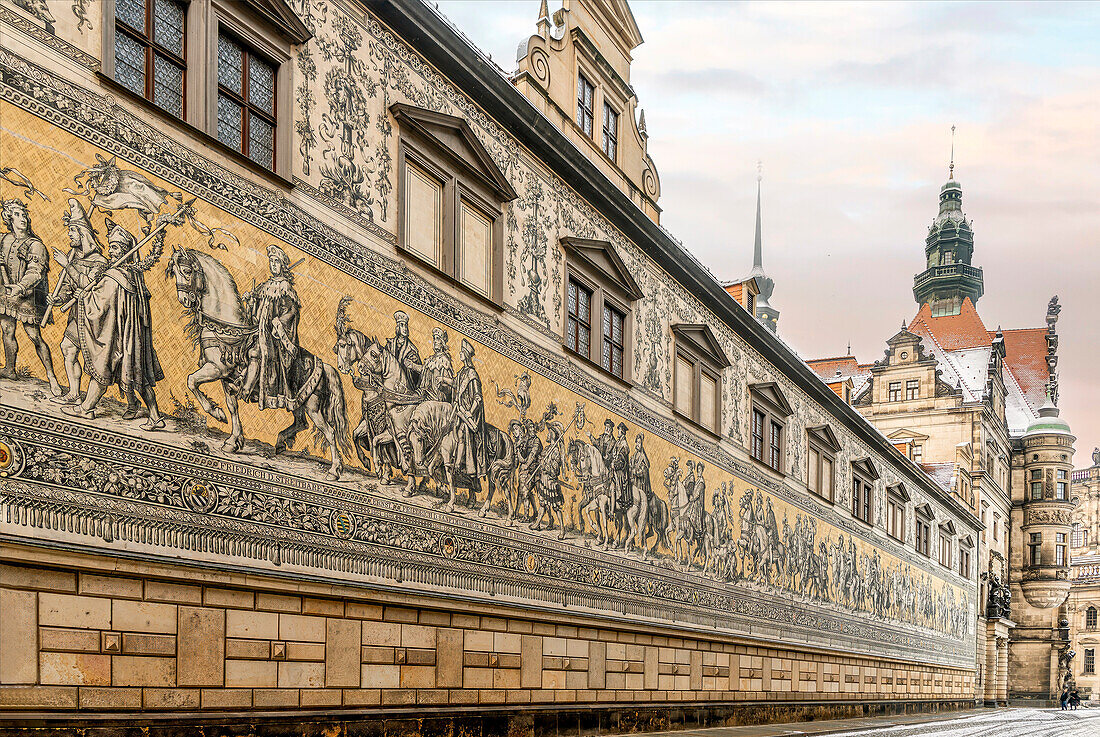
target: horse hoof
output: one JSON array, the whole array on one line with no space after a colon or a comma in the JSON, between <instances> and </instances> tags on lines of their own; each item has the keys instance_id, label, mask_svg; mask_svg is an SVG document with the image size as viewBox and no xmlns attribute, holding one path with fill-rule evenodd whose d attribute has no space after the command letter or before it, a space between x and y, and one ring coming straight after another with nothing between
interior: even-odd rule
<instances>
[{"instance_id":1,"label":"horse hoof","mask_svg":"<svg viewBox=\"0 0 1100 737\"><path fill-rule=\"evenodd\" d=\"M336 472L327 472L324 477L326 481L334 482L339 480L340 474Z\"/></svg>"}]
</instances>

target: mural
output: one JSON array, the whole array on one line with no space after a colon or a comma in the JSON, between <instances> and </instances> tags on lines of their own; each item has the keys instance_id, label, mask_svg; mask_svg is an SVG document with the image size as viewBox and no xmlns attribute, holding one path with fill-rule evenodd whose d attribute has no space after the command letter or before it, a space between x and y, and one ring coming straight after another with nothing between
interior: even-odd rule
<instances>
[{"instance_id":1,"label":"mural","mask_svg":"<svg viewBox=\"0 0 1100 737\"><path fill-rule=\"evenodd\" d=\"M848 535L675 445L340 272L83 142L55 140L66 135L5 104L5 118L54 140L4 140L5 160L21 177L7 176L2 185L4 294L0 296L5 356L1 403L186 448L386 496L408 509L433 508L556 540L735 587L745 587L962 638L974 617L965 591ZM7 476L47 484L272 521L314 520L305 526L331 534L332 515L267 501L217 484L199 484L146 468L90 461L39 446L29 438L6 440ZM76 160L94 161L80 169L53 153L62 143ZM370 539L397 545L375 529Z\"/></svg>"}]
</instances>

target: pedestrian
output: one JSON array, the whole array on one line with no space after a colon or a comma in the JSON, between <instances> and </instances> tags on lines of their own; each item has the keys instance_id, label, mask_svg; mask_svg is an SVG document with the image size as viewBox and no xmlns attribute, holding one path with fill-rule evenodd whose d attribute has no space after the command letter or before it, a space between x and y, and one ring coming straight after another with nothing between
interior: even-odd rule
<instances>
[{"instance_id":1,"label":"pedestrian","mask_svg":"<svg viewBox=\"0 0 1100 737\"><path fill-rule=\"evenodd\" d=\"M1074 688L1071 692L1069 701L1071 709L1075 710L1079 707L1080 703L1080 698L1078 689Z\"/></svg>"},{"instance_id":2,"label":"pedestrian","mask_svg":"<svg viewBox=\"0 0 1100 737\"><path fill-rule=\"evenodd\" d=\"M1061 710L1067 710L1068 700L1069 702L1069 693L1068 689L1064 689L1061 695L1060 700L1060 706Z\"/></svg>"}]
</instances>

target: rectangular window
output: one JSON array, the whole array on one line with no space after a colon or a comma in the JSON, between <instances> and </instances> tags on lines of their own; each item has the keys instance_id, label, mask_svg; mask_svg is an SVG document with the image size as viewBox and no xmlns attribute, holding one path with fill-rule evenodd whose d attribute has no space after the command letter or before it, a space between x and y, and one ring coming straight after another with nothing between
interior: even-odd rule
<instances>
[{"instance_id":1,"label":"rectangular window","mask_svg":"<svg viewBox=\"0 0 1100 737\"><path fill-rule=\"evenodd\" d=\"M929 547L930 539L930 523L918 515L915 520L915 550L926 557L930 555Z\"/></svg>"},{"instance_id":2,"label":"rectangular window","mask_svg":"<svg viewBox=\"0 0 1100 737\"><path fill-rule=\"evenodd\" d=\"M835 498L833 492L834 484L834 478L833 461L829 458L823 458L822 463L822 490L821 495L825 498L831 501Z\"/></svg>"},{"instance_id":3,"label":"rectangular window","mask_svg":"<svg viewBox=\"0 0 1100 737\"><path fill-rule=\"evenodd\" d=\"M1029 556L1030 565L1035 566L1041 565L1042 562L1041 549L1042 538L1041 533L1030 533Z\"/></svg>"},{"instance_id":4,"label":"rectangular window","mask_svg":"<svg viewBox=\"0 0 1100 737\"><path fill-rule=\"evenodd\" d=\"M619 115L612 106L605 102L604 105L603 128L603 151L612 161L616 161L618 132L618 123Z\"/></svg>"},{"instance_id":5,"label":"rectangular window","mask_svg":"<svg viewBox=\"0 0 1100 737\"><path fill-rule=\"evenodd\" d=\"M892 537L900 541L904 539L905 502L892 495L887 498L887 533Z\"/></svg>"},{"instance_id":6,"label":"rectangular window","mask_svg":"<svg viewBox=\"0 0 1100 737\"><path fill-rule=\"evenodd\" d=\"M601 364L603 368L618 378L623 378L624 334L624 327L625 317L622 312L605 303L603 309L603 338Z\"/></svg>"},{"instance_id":7,"label":"rectangular window","mask_svg":"<svg viewBox=\"0 0 1100 737\"><path fill-rule=\"evenodd\" d=\"M493 222L462 200L459 209L459 241L457 249L457 279L484 296L489 297L492 269Z\"/></svg>"},{"instance_id":8,"label":"rectangular window","mask_svg":"<svg viewBox=\"0 0 1100 737\"><path fill-rule=\"evenodd\" d=\"M921 463L923 459L923 444L915 443L912 447L912 460L916 463Z\"/></svg>"},{"instance_id":9,"label":"rectangular window","mask_svg":"<svg viewBox=\"0 0 1100 737\"><path fill-rule=\"evenodd\" d=\"M1031 480L1042 480L1042 471L1039 469L1033 469L1031 472Z\"/></svg>"},{"instance_id":10,"label":"rectangular window","mask_svg":"<svg viewBox=\"0 0 1100 737\"><path fill-rule=\"evenodd\" d=\"M577 101L576 122L579 128L589 137L593 137L594 106L595 88L583 74L579 74L577 86Z\"/></svg>"},{"instance_id":11,"label":"rectangular window","mask_svg":"<svg viewBox=\"0 0 1100 737\"><path fill-rule=\"evenodd\" d=\"M1081 522L1073 522L1071 532L1071 547L1081 547L1083 543L1083 528Z\"/></svg>"},{"instance_id":12,"label":"rectangular window","mask_svg":"<svg viewBox=\"0 0 1100 737\"><path fill-rule=\"evenodd\" d=\"M1069 496L1068 491L1068 483L1060 480L1057 484L1057 499L1062 500L1068 500Z\"/></svg>"},{"instance_id":13,"label":"rectangular window","mask_svg":"<svg viewBox=\"0 0 1100 737\"><path fill-rule=\"evenodd\" d=\"M566 335L566 342L569 349L587 358L591 358L591 304L592 292L573 278L568 280L568 321Z\"/></svg>"},{"instance_id":14,"label":"rectangular window","mask_svg":"<svg viewBox=\"0 0 1100 737\"><path fill-rule=\"evenodd\" d=\"M774 421L771 422L769 464L774 470L781 470L783 425Z\"/></svg>"},{"instance_id":15,"label":"rectangular window","mask_svg":"<svg viewBox=\"0 0 1100 737\"><path fill-rule=\"evenodd\" d=\"M820 478L821 464L821 453L815 448L810 446L808 456L808 475L807 484L810 491L817 494L821 492Z\"/></svg>"},{"instance_id":16,"label":"rectangular window","mask_svg":"<svg viewBox=\"0 0 1100 737\"><path fill-rule=\"evenodd\" d=\"M410 162L406 167L404 188L406 204L404 214L405 247L433 266L439 267L443 225L443 185L434 177Z\"/></svg>"},{"instance_id":17,"label":"rectangular window","mask_svg":"<svg viewBox=\"0 0 1100 737\"><path fill-rule=\"evenodd\" d=\"M872 519L871 514L872 508L873 484L867 480L857 475L853 474L852 491L852 515L870 524Z\"/></svg>"},{"instance_id":18,"label":"rectangular window","mask_svg":"<svg viewBox=\"0 0 1100 737\"><path fill-rule=\"evenodd\" d=\"M1084 650L1083 667L1083 674L1091 675L1095 673L1095 650L1092 648L1088 648Z\"/></svg>"},{"instance_id":19,"label":"rectangular window","mask_svg":"<svg viewBox=\"0 0 1100 737\"><path fill-rule=\"evenodd\" d=\"M1062 544L1058 544L1056 547L1056 566L1063 567L1067 565L1066 549L1066 545Z\"/></svg>"},{"instance_id":20,"label":"rectangular window","mask_svg":"<svg viewBox=\"0 0 1100 737\"><path fill-rule=\"evenodd\" d=\"M218 37L218 77L217 128L219 141L268 169L273 169L275 160L275 137L277 128L276 109L276 66L257 55L234 37L220 29Z\"/></svg>"},{"instance_id":21,"label":"rectangular window","mask_svg":"<svg viewBox=\"0 0 1100 737\"><path fill-rule=\"evenodd\" d=\"M1042 498L1042 481L1036 481L1031 483L1031 499L1037 500Z\"/></svg>"},{"instance_id":22,"label":"rectangular window","mask_svg":"<svg viewBox=\"0 0 1100 737\"><path fill-rule=\"evenodd\" d=\"M901 393L901 381L897 382L890 382L888 386L888 401L894 402L897 401L901 401L902 396Z\"/></svg>"},{"instance_id":23,"label":"rectangular window","mask_svg":"<svg viewBox=\"0 0 1100 737\"><path fill-rule=\"evenodd\" d=\"M700 404L699 421L702 426L714 433L718 432L717 400L718 392L718 379L705 371L702 371L700 377L700 394L699 398Z\"/></svg>"},{"instance_id":24,"label":"rectangular window","mask_svg":"<svg viewBox=\"0 0 1100 737\"><path fill-rule=\"evenodd\" d=\"M755 409L752 411L751 446L751 453L752 457L759 461L764 462L764 443L766 416L763 412Z\"/></svg>"},{"instance_id":25,"label":"rectangular window","mask_svg":"<svg viewBox=\"0 0 1100 737\"><path fill-rule=\"evenodd\" d=\"M906 400L914 400L919 398L919 380L914 379L906 381Z\"/></svg>"},{"instance_id":26,"label":"rectangular window","mask_svg":"<svg viewBox=\"0 0 1100 737\"><path fill-rule=\"evenodd\" d=\"M1068 475L1066 470L1060 468L1057 472L1057 478L1063 480L1067 479Z\"/></svg>"},{"instance_id":27,"label":"rectangular window","mask_svg":"<svg viewBox=\"0 0 1100 737\"><path fill-rule=\"evenodd\" d=\"M939 561L942 566L948 568L952 567L951 544L952 540L948 534L941 528L939 536Z\"/></svg>"},{"instance_id":28,"label":"rectangular window","mask_svg":"<svg viewBox=\"0 0 1100 737\"><path fill-rule=\"evenodd\" d=\"M967 579L970 579L970 549L966 547L960 546L959 553L959 568L958 566L959 575Z\"/></svg>"},{"instance_id":29,"label":"rectangular window","mask_svg":"<svg viewBox=\"0 0 1100 737\"><path fill-rule=\"evenodd\" d=\"M126 88L152 102L162 109L180 119L185 117L186 36L185 31L187 4L179 0L117 0L115 7L115 79Z\"/></svg>"}]
</instances>

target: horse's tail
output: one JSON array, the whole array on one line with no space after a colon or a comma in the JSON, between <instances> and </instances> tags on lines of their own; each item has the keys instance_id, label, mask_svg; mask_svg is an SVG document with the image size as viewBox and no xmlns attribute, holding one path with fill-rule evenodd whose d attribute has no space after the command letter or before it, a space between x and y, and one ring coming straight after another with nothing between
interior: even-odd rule
<instances>
[{"instance_id":1,"label":"horse's tail","mask_svg":"<svg viewBox=\"0 0 1100 737\"><path fill-rule=\"evenodd\" d=\"M337 447L334 451L350 456L353 451L347 419L346 403L341 379L339 373L331 366L326 363L323 368L328 385L328 398L323 410L326 420L333 429ZM320 444L324 445L324 435L315 427L315 437L319 437Z\"/></svg>"}]
</instances>

